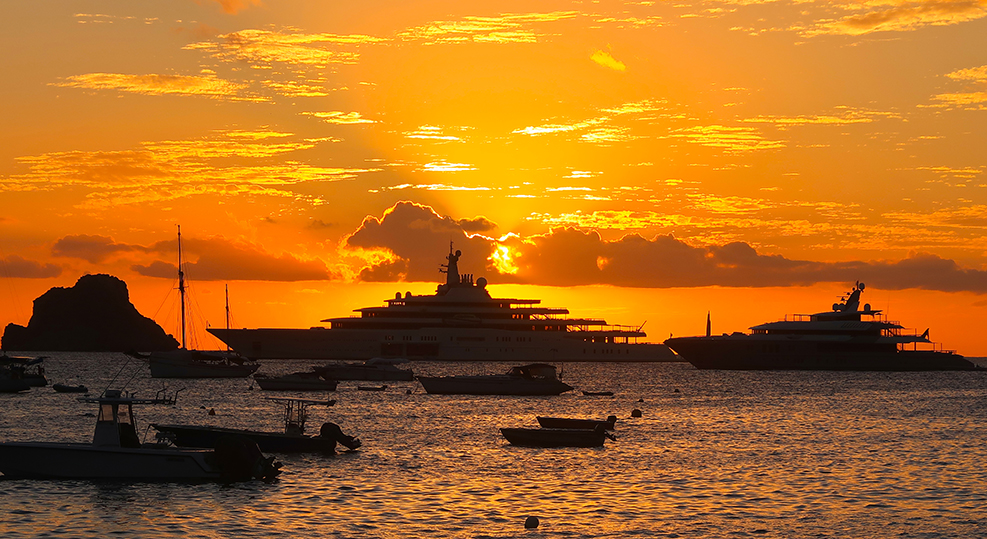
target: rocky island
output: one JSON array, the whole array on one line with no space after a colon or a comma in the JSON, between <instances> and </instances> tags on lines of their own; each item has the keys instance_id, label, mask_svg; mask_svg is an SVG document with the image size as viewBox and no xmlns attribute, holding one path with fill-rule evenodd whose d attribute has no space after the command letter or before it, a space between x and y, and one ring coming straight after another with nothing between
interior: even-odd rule
<instances>
[{"instance_id":1,"label":"rocky island","mask_svg":"<svg viewBox=\"0 0 987 539\"><path fill-rule=\"evenodd\" d=\"M73 287L54 287L35 300L32 317L26 327L11 323L6 326L0 346L6 350L29 351L98 351L121 352L134 350L145 351L171 350L178 347L178 342L151 319L140 314L130 301L126 283L117 277L104 274L82 276Z\"/></svg>"}]
</instances>

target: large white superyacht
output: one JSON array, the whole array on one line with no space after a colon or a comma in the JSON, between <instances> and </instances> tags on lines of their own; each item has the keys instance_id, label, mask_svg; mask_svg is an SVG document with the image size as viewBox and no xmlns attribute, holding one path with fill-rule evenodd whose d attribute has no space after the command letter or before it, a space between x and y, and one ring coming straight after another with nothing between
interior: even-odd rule
<instances>
[{"instance_id":1,"label":"large white superyacht","mask_svg":"<svg viewBox=\"0 0 987 539\"><path fill-rule=\"evenodd\" d=\"M447 264L441 265L447 278L432 295L397 294L383 306L354 309L361 315L327 319L329 326L304 329L207 329L243 356L253 359L313 359L366 360L377 357L398 357L413 360L547 362L599 361L634 362L675 361L681 360L664 344L637 342L646 336L641 327L610 325L603 319L568 318L568 309L540 307L537 299L493 298L488 291L486 278L459 273L458 262L462 252L450 248Z\"/></svg>"}]
</instances>

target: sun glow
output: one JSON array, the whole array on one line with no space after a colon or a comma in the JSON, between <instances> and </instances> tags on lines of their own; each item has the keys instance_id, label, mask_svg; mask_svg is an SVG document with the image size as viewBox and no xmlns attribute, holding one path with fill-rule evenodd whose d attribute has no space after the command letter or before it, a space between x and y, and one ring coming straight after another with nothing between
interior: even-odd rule
<instances>
[{"instance_id":1,"label":"sun glow","mask_svg":"<svg viewBox=\"0 0 987 539\"><path fill-rule=\"evenodd\" d=\"M495 250L487 260L491 261L498 272L502 274L517 274L520 268L515 264L515 260L519 254L510 247L502 244L498 244Z\"/></svg>"}]
</instances>

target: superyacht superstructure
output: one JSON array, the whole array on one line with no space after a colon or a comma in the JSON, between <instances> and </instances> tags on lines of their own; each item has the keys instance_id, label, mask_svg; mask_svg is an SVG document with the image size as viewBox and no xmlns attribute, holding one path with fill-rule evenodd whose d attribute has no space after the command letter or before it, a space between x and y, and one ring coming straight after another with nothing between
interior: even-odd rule
<instances>
[{"instance_id":1,"label":"superyacht superstructure","mask_svg":"<svg viewBox=\"0 0 987 539\"><path fill-rule=\"evenodd\" d=\"M207 330L244 356L253 359L311 359L366 360L377 357L416 360L546 362L596 361L679 361L677 357L663 344L637 342L646 336L641 327L609 325L602 319L568 318L568 309L540 307L537 299L494 298L489 294L486 278L459 273L458 262L462 253L451 250L441 270L447 277L432 295L397 294L383 306L355 309L361 315L323 320L330 326L305 329L211 329Z\"/></svg>"},{"instance_id":2,"label":"superyacht superstructure","mask_svg":"<svg viewBox=\"0 0 987 539\"><path fill-rule=\"evenodd\" d=\"M906 333L903 326L882 316L880 311L866 304L860 310L860 296L866 286L858 281L842 303L833 304L832 310L809 315L794 315L783 320L752 326L750 335L739 332L717 336L711 335L707 322L707 336L671 338L664 342L683 358L699 369L770 370L897 371L976 370L978 366L953 351L943 350L929 339L929 329L922 333Z\"/></svg>"}]
</instances>

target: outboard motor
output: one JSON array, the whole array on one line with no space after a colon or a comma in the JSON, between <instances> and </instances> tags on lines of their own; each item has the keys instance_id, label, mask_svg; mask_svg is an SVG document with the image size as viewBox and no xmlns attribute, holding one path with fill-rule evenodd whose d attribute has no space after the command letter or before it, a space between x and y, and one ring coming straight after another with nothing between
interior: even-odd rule
<instances>
[{"instance_id":1,"label":"outboard motor","mask_svg":"<svg viewBox=\"0 0 987 539\"><path fill-rule=\"evenodd\" d=\"M359 448L362 444L360 440L354 437L346 435L342 432L339 426L331 422L327 422L322 425L320 429L320 437L325 438L332 439L348 448L352 450Z\"/></svg>"},{"instance_id":2,"label":"outboard motor","mask_svg":"<svg viewBox=\"0 0 987 539\"><path fill-rule=\"evenodd\" d=\"M259 448L257 443L243 436L230 435L221 437L216 441L215 453L216 459L221 472L222 479L226 481L243 481L254 479L272 480L280 474L281 464L274 462L274 457L264 457Z\"/></svg>"}]
</instances>

